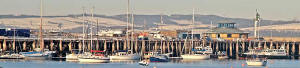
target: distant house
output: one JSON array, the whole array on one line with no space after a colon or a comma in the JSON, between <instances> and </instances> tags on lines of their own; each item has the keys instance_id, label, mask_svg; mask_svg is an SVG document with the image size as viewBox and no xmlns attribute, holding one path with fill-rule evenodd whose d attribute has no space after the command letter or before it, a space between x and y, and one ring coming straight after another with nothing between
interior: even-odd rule
<instances>
[{"instance_id":1,"label":"distant house","mask_svg":"<svg viewBox=\"0 0 300 68\"><path fill-rule=\"evenodd\" d=\"M248 36L249 32L247 32L240 30L237 28L236 29L236 24L234 23L230 23L232 22L228 23L227 22L225 23L218 23L217 27L216 28L212 28L212 29L204 33L204 35L210 37L212 39L216 39L231 40L237 40L244 39L244 40L248 38Z\"/></svg>"}]
</instances>

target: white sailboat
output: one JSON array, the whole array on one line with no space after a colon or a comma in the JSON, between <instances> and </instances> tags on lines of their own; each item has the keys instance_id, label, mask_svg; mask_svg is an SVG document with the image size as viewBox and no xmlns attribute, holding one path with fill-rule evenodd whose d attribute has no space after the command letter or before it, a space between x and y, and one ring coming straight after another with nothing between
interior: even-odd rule
<instances>
[{"instance_id":1,"label":"white sailboat","mask_svg":"<svg viewBox=\"0 0 300 68\"><path fill-rule=\"evenodd\" d=\"M110 60L111 59L103 54L104 52L105 54L105 51L101 51L93 50L93 48L92 49L90 52L85 52L84 54L80 55L78 59L80 61L78 62L85 63L108 63ZM93 43L92 40L93 42L93 29L92 31L93 27L91 25L91 34L90 32L91 40L91 47L93 47ZM91 24L92 24L94 19L93 18L93 11L94 7L92 10L92 19Z\"/></svg>"},{"instance_id":2,"label":"white sailboat","mask_svg":"<svg viewBox=\"0 0 300 68\"><path fill-rule=\"evenodd\" d=\"M86 35L85 30L85 22L86 22L85 18L86 12L84 7L83 10L83 16L82 14L83 23L82 21L83 25L82 27L83 27L82 31L83 31L82 35L82 39L83 43L82 41L83 46L82 50L84 50L81 52L85 52L84 47L85 49L85 35L86 37L85 33ZM69 54L67 54L66 57L66 61L78 61L79 56L81 56L81 54L77 53L79 54L73 53Z\"/></svg>"},{"instance_id":3,"label":"white sailboat","mask_svg":"<svg viewBox=\"0 0 300 68\"><path fill-rule=\"evenodd\" d=\"M210 55L209 54L205 54L205 52L201 53L197 53L196 49L195 51L192 52L192 54L184 54L180 56L184 59L194 59L198 60L209 59L210 57ZM193 10L193 15L192 19L193 17L192 23L193 25L191 33L192 31L192 38L191 36L192 40L192 49L194 46L193 42L194 40L193 35L193 31L195 18L194 9ZM211 49L206 49L209 50L213 50ZM207 50L207 52L208 52L208 51Z\"/></svg>"},{"instance_id":4,"label":"white sailboat","mask_svg":"<svg viewBox=\"0 0 300 68\"><path fill-rule=\"evenodd\" d=\"M120 51L118 52L114 55L110 56L110 59L113 60L139 60L141 56L137 53L133 53L132 49L133 51L133 43L131 46L131 50L125 51ZM132 37L131 35L132 40L134 40L133 36L134 26L134 18L133 13L131 17L132 17Z\"/></svg>"}]
</instances>

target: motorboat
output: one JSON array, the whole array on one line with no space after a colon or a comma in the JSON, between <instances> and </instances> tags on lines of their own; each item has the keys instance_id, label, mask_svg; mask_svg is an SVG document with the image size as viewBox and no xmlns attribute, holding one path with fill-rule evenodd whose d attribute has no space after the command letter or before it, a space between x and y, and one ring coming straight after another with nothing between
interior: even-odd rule
<instances>
[{"instance_id":1,"label":"motorboat","mask_svg":"<svg viewBox=\"0 0 300 68\"><path fill-rule=\"evenodd\" d=\"M148 66L150 62L147 61L147 60L143 60L139 62L139 65L146 66Z\"/></svg>"}]
</instances>

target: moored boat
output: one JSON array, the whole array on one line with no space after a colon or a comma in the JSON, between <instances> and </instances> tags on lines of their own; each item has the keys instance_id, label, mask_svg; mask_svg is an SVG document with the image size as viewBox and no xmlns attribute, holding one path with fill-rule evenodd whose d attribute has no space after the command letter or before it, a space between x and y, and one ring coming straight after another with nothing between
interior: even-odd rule
<instances>
[{"instance_id":1,"label":"moored boat","mask_svg":"<svg viewBox=\"0 0 300 68\"><path fill-rule=\"evenodd\" d=\"M133 51L127 51L129 52L125 51L119 51L115 54L117 55L114 55L110 56L110 59L113 60L139 60L140 59L140 55L136 53L134 54L129 54Z\"/></svg>"},{"instance_id":2,"label":"moored boat","mask_svg":"<svg viewBox=\"0 0 300 68\"><path fill-rule=\"evenodd\" d=\"M267 64L267 60L265 60L257 58L258 59L248 60L246 62L248 66L265 66Z\"/></svg>"},{"instance_id":3,"label":"moored boat","mask_svg":"<svg viewBox=\"0 0 300 68\"><path fill-rule=\"evenodd\" d=\"M210 55L208 54L185 54L180 56L184 59L190 59L201 60L210 59Z\"/></svg>"},{"instance_id":4,"label":"moored boat","mask_svg":"<svg viewBox=\"0 0 300 68\"><path fill-rule=\"evenodd\" d=\"M104 51L101 51L91 50L91 53L89 52L85 52L87 53L80 55L82 56L79 56L78 60L80 61L78 62L85 63L106 63L110 62L110 58L105 56L104 54L96 54L98 53L104 53ZM91 54L93 53L95 53L95 54Z\"/></svg>"}]
</instances>

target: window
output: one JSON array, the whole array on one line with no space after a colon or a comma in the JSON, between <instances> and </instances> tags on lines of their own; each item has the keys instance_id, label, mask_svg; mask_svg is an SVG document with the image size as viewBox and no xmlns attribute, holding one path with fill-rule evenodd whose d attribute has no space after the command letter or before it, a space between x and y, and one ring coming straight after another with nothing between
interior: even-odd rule
<instances>
[{"instance_id":1,"label":"window","mask_svg":"<svg viewBox=\"0 0 300 68\"><path fill-rule=\"evenodd\" d=\"M232 34L227 34L227 37L230 38L232 37Z\"/></svg>"}]
</instances>

